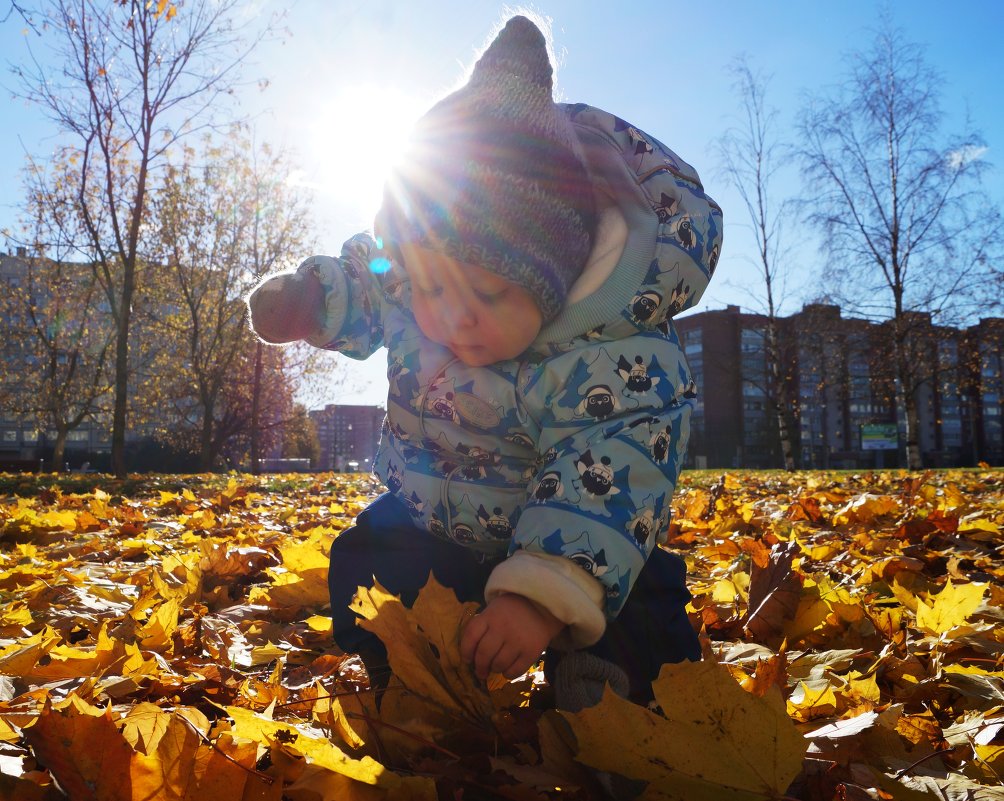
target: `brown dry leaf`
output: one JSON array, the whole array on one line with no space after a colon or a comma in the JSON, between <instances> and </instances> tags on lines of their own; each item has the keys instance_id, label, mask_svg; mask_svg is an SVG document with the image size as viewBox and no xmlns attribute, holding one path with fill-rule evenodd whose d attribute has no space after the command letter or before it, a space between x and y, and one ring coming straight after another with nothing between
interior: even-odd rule
<instances>
[{"instance_id":1,"label":"brown dry leaf","mask_svg":"<svg viewBox=\"0 0 1004 801\"><path fill-rule=\"evenodd\" d=\"M0 797L6 801L62 801L66 797L52 784L42 786L33 781L0 773Z\"/></svg>"},{"instance_id":2,"label":"brown dry leaf","mask_svg":"<svg viewBox=\"0 0 1004 801\"><path fill-rule=\"evenodd\" d=\"M120 801L133 798L131 768L134 752L118 730L108 709L97 709L72 694L64 704L55 706L47 702L34 725L25 730L26 739L42 763L52 774L69 797L75 801Z\"/></svg>"},{"instance_id":3,"label":"brown dry leaf","mask_svg":"<svg viewBox=\"0 0 1004 801\"><path fill-rule=\"evenodd\" d=\"M775 545L771 551L769 565L764 569L754 564L751 571L749 593L749 612L744 627L755 642L767 643L777 638L784 626L785 622L794 616L798 608L802 585L800 576L792 570L793 559L798 554L798 545L794 542L783 545Z\"/></svg>"},{"instance_id":4,"label":"brown dry leaf","mask_svg":"<svg viewBox=\"0 0 1004 801\"><path fill-rule=\"evenodd\" d=\"M745 692L722 666L706 662L666 664L653 686L656 701L665 714L664 718L617 696L608 687L599 705L574 714L561 713L571 726L578 741L578 760L595 768L649 782L643 800L711 801L761 799L781 796L800 771L807 744L789 720L778 698L768 695L760 699ZM630 744L626 747L611 748L611 742Z\"/></svg>"}]
</instances>

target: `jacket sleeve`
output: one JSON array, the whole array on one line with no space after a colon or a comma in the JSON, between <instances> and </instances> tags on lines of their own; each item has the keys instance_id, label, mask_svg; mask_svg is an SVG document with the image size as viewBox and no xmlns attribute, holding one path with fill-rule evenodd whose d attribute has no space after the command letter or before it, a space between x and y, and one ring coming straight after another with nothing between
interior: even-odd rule
<instances>
[{"instance_id":1,"label":"jacket sleeve","mask_svg":"<svg viewBox=\"0 0 1004 801\"><path fill-rule=\"evenodd\" d=\"M568 625L566 640L556 645L582 647L600 639L607 620L617 617L643 565L668 527L673 493L686 450L692 404L690 375L679 348L655 335L629 338L631 361L622 350L611 354L610 348L625 347L623 343L606 343L579 355L566 353L561 359L577 359L569 373L562 364L540 370L536 385L529 388L530 397L540 392L544 417L540 433L541 463L529 485L527 501L516 526L509 558L494 570L486 590L486 598L505 591L520 594L548 609ZM608 369L620 364L626 379L606 379ZM650 368L642 377L639 363Z\"/></svg>"},{"instance_id":2,"label":"jacket sleeve","mask_svg":"<svg viewBox=\"0 0 1004 801\"><path fill-rule=\"evenodd\" d=\"M396 287L400 286L399 268L391 262L372 237L366 234L358 234L344 244L340 257L314 256L307 259L298 267L297 272L310 271L317 277L323 289L325 307L322 327L304 340L319 348L339 351L352 358L365 359L383 345L383 301L392 298Z\"/></svg>"}]
</instances>

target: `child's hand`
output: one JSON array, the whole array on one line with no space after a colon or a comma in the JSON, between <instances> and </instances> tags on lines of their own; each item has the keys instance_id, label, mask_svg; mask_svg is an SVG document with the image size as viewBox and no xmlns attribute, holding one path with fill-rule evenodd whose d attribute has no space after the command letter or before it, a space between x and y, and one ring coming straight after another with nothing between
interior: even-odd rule
<instances>
[{"instance_id":1,"label":"child's hand","mask_svg":"<svg viewBox=\"0 0 1004 801\"><path fill-rule=\"evenodd\" d=\"M466 623L461 638L461 656L467 661L473 663L476 675L483 681L493 672L502 673L506 678L514 679L526 672L539 658L544 649L564 627L564 623L522 596L505 593L494 598L485 609Z\"/></svg>"},{"instance_id":2,"label":"child's hand","mask_svg":"<svg viewBox=\"0 0 1004 801\"><path fill-rule=\"evenodd\" d=\"M321 327L324 308L324 290L317 278L310 271L278 275L264 282L251 295L249 301L252 325L256 333L267 342L278 344L300 340L318 331Z\"/></svg>"}]
</instances>

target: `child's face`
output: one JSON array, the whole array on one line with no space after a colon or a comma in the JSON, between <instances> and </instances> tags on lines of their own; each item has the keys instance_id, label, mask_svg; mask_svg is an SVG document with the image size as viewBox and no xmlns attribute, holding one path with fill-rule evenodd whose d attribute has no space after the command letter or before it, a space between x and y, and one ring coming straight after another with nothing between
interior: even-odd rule
<instances>
[{"instance_id":1,"label":"child's face","mask_svg":"<svg viewBox=\"0 0 1004 801\"><path fill-rule=\"evenodd\" d=\"M449 348L462 362L470 366L483 366L513 358L521 354L536 337L542 326L542 316L531 294L524 288L475 265L459 262L445 255L420 246L409 244L400 247L405 267L411 282L412 309L421 330L430 339Z\"/></svg>"}]
</instances>

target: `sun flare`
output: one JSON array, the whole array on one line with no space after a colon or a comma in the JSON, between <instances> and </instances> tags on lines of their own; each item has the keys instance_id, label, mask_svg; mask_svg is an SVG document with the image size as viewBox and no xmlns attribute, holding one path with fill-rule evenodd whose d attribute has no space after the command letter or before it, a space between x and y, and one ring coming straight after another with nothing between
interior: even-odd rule
<instances>
[{"instance_id":1,"label":"sun flare","mask_svg":"<svg viewBox=\"0 0 1004 801\"><path fill-rule=\"evenodd\" d=\"M310 127L309 163L313 172L305 174L303 182L319 193L328 196L353 209L362 216L370 219L380 207L383 185L394 163L403 153L413 126L428 105L392 87L373 85L354 85L339 89L325 106L319 109Z\"/></svg>"}]
</instances>

